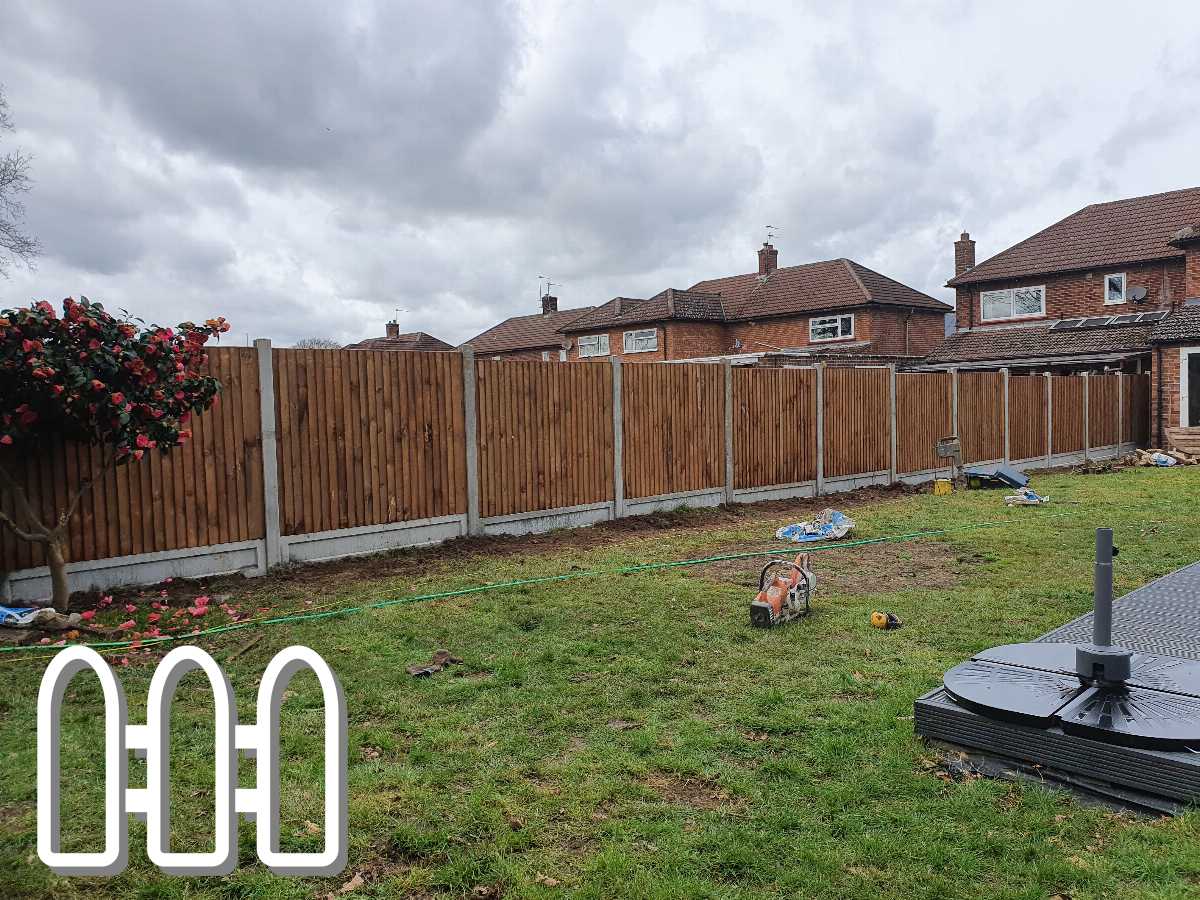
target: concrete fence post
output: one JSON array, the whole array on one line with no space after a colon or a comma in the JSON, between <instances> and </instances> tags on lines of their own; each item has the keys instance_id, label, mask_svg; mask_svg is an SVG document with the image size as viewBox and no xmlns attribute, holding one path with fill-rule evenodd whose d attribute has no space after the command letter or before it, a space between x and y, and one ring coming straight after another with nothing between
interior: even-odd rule
<instances>
[{"instance_id":1,"label":"concrete fence post","mask_svg":"<svg viewBox=\"0 0 1200 900\"><path fill-rule=\"evenodd\" d=\"M1044 373L1046 387L1045 391L1046 407L1046 463L1049 467L1053 454L1053 405L1052 374L1049 372Z\"/></svg>"},{"instance_id":2,"label":"concrete fence post","mask_svg":"<svg viewBox=\"0 0 1200 900\"><path fill-rule=\"evenodd\" d=\"M732 362L727 358L722 361L724 392L724 503L728 504L733 502L734 496L734 416Z\"/></svg>"},{"instance_id":3,"label":"concrete fence post","mask_svg":"<svg viewBox=\"0 0 1200 900\"><path fill-rule=\"evenodd\" d=\"M959 432L959 372L957 368L951 368L952 393L951 402L952 430L953 434L960 437Z\"/></svg>"},{"instance_id":4,"label":"concrete fence post","mask_svg":"<svg viewBox=\"0 0 1200 900\"><path fill-rule=\"evenodd\" d=\"M1124 391L1125 375L1122 373L1118 373L1117 408L1117 433L1116 438L1117 456L1120 457L1124 440Z\"/></svg>"},{"instance_id":5,"label":"concrete fence post","mask_svg":"<svg viewBox=\"0 0 1200 900\"><path fill-rule=\"evenodd\" d=\"M1089 459L1090 447L1090 438L1089 381L1089 373L1085 372L1082 376L1083 380L1083 449L1085 461Z\"/></svg>"},{"instance_id":6,"label":"concrete fence post","mask_svg":"<svg viewBox=\"0 0 1200 900\"><path fill-rule=\"evenodd\" d=\"M1011 463L1010 418L1010 371L1007 367L1002 369L1003 423L1003 461L1006 466Z\"/></svg>"},{"instance_id":7,"label":"concrete fence post","mask_svg":"<svg viewBox=\"0 0 1200 900\"><path fill-rule=\"evenodd\" d=\"M816 457L815 494L818 496L824 493L824 371L825 367L824 363L817 362L815 366L815 407Z\"/></svg>"},{"instance_id":8,"label":"concrete fence post","mask_svg":"<svg viewBox=\"0 0 1200 900\"><path fill-rule=\"evenodd\" d=\"M271 340L263 338L253 341L257 356L260 404L261 439L264 497L265 543L266 564L269 569L283 562L282 555L280 499L278 472L277 427L276 423L274 378Z\"/></svg>"},{"instance_id":9,"label":"concrete fence post","mask_svg":"<svg viewBox=\"0 0 1200 900\"><path fill-rule=\"evenodd\" d=\"M622 518L625 514L625 489L623 459L623 374L621 357L610 356L611 370L613 449L614 518Z\"/></svg>"},{"instance_id":10,"label":"concrete fence post","mask_svg":"<svg viewBox=\"0 0 1200 900\"><path fill-rule=\"evenodd\" d=\"M463 381L463 400L465 443L464 451L465 457L467 500L467 533L472 536L482 533L481 523L478 446L477 384L475 352L470 346L461 348L461 354Z\"/></svg>"},{"instance_id":11,"label":"concrete fence post","mask_svg":"<svg viewBox=\"0 0 1200 900\"><path fill-rule=\"evenodd\" d=\"M897 480L898 458L898 430L897 407L897 374L896 365L893 363L888 365L889 373L889 417L890 439L889 472L889 484L895 484Z\"/></svg>"}]
</instances>

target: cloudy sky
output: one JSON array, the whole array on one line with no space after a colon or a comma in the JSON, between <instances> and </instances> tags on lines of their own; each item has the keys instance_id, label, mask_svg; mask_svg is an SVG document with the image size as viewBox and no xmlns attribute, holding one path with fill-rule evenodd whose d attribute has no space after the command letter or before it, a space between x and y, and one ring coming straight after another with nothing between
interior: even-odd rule
<instances>
[{"instance_id":1,"label":"cloudy sky","mask_svg":"<svg viewBox=\"0 0 1200 900\"><path fill-rule=\"evenodd\" d=\"M484 2L480 0L163 0L140 2L5 0L0 5L0 76L17 130L0 136L0 151L17 145L35 156L27 222L45 248L35 272L17 269L0 284L0 307L81 293L164 324L222 314L233 321L236 340L265 335L284 345L307 335L351 341L378 333L397 307L404 330L426 330L456 344L508 315L535 311L540 273L552 274L563 306L585 305L753 269L765 223L778 226L781 265L846 255L941 298L952 264L951 241L966 227L985 257L1087 203L1200 184L1200 17L1192 4L1061 3L867 2Z\"/></svg>"}]
</instances>

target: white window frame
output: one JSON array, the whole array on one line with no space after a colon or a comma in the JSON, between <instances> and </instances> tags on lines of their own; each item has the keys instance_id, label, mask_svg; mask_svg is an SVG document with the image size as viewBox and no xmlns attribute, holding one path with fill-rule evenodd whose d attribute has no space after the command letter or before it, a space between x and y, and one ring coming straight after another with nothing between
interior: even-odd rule
<instances>
[{"instance_id":1,"label":"white window frame","mask_svg":"<svg viewBox=\"0 0 1200 900\"><path fill-rule=\"evenodd\" d=\"M566 349L560 349L558 352L558 358L560 362L566 362L568 359L568 353Z\"/></svg>"},{"instance_id":2,"label":"white window frame","mask_svg":"<svg viewBox=\"0 0 1200 900\"><path fill-rule=\"evenodd\" d=\"M542 350L541 357L542 361L551 361L550 350Z\"/></svg>"},{"instance_id":3,"label":"white window frame","mask_svg":"<svg viewBox=\"0 0 1200 900\"><path fill-rule=\"evenodd\" d=\"M1127 274L1123 272L1105 274L1102 287L1104 305L1120 305L1128 302L1128 289ZM1121 299L1117 300L1109 300L1108 293L1108 279L1118 277L1121 279Z\"/></svg>"},{"instance_id":4,"label":"white window frame","mask_svg":"<svg viewBox=\"0 0 1200 900\"><path fill-rule=\"evenodd\" d=\"M1016 288L980 292L980 318L982 322L1004 321L1024 319L1044 318L1046 314L1046 290L1044 285L1029 285ZM1019 291L1031 290L1039 291L1041 296L1041 306L1040 311L1033 313L1016 313L1014 291ZM1004 294L1008 302L1009 314L1001 316L988 316L987 311L987 297Z\"/></svg>"},{"instance_id":5,"label":"white window frame","mask_svg":"<svg viewBox=\"0 0 1200 900\"><path fill-rule=\"evenodd\" d=\"M827 316L809 318L809 342L814 343L847 340L853 339L855 334L854 327L854 314L839 314ZM818 337L814 335L817 328L826 326L834 322L837 327L837 334L831 337ZM843 333L843 324L844 320L849 320L849 334Z\"/></svg>"},{"instance_id":6,"label":"white window frame","mask_svg":"<svg viewBox=\"0 0 1200 900\"><path fill-rule=\"evenodd\" d=\"M577 340L577 351L580 358L609 356L610 351L608 334L582 335Z\"/></svg>"},{"instance_id":7,"label":"white window frame","mask_svg":"<svg viewBox=\"0 0 1200 900\"><path fill-rule=\"evenodd\" d=\"M1190 387L1189 376L1190 359L1191 355L1200 355L1200 346L1190 346L1188 347L1180 347L1179 352L1180 370L1180 379L1179 428L1197 427L1189 425Z\"/></svg>"},{"instance_id":8,"label":"white window frame","mask_svg":"<svg viewBox=\"0 0 1200 900\"><path fill-rule=\"evenodd\" d=\"M625 331L623 335L623 353L630 354L657 351L659 347L658 340L658 328L640 329ZM639 341L644 343L638 347Z\"/></svg>"}]
</instances>

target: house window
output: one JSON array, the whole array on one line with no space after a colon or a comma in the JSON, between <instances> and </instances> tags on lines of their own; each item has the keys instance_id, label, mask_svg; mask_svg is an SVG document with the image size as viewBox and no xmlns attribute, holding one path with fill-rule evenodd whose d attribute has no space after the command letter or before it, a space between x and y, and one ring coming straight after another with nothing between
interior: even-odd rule
<instances>
[{"instance_id":1,"label":"house window","mask_svg":"<svg viewBox=\"0 0 1200 900\"><path fill-rule=\"evenodd\" d=\"M579 357L584 357L605 356L609 354L609 338L607 334L601 334L597 335L589 335L580 337L577 344Z\"/></svg>"},{"instance_id":2,"label":"house window","mask_svg":"<svg viewBox=\"0 0 1200 900\"><path fill-rule=\"evenodd\" d=\"M549 350L543 350L541 356L542 361L550 361L551 358Z\"/></svg>"},{"instance_id":3,"label":"house window","mask_svg":"<svg viewBox=\"0 0 1200 900\"><path fill-rule=\"evenodd\" d=\"M985 291L981 293L982 318L984 321L1044 316L1045 312L1045 287L1039 286L993 291Z\"/></svg>"},{"instance_id":4,"label":"house window","mask_svg":"<svg viewBox=\"0 0 1200 900\"><path fill-rule=\"evenodd\" d=\"M1126 302L1126 277L1124 273L1111 274L1106 275L1104 281L1104 303L1107 305L1121 304Z\"/></svg>"},{"instance_id":5,"label":"house window","mask_svg":"<svg viewBox=\"0 0 1200 900\"><path fill-rule=\"evenodd\" d=\"M564 362L568 360L567 349L560 349L558 353L558 357L560 362Z\"/></svg>"},{"instance_id":6,"label":"house window","mask_svg":"<svg viewBox=\"0 0 1200 900\"><path fill-rule=\"evenodd\" d=\"M642 329L644 330L625 331L623 337L624 353L637 353L654 351L658 349L658 336L657 329Z\"/></svg>"},{"instance_id":7,"label":"house window","mask_svg":"<svg viewBox=\"0 0 1200 900\"><path fill-rule=\"evenodd\" d=\"M810 319L810 342L830 341L854 337L854 318L852 314Z\"/></svg>"}]
</instances>

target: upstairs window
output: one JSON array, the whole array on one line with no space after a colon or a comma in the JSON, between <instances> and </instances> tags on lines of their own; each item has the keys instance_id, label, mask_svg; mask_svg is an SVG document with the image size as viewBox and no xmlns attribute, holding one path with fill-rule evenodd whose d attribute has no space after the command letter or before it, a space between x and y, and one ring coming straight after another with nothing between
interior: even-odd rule
<instances>
[{"instance_id":1,"label":"upstairs window","mask_svg":"<svg viewBox=\"0 0 1200 900\"><path fill-rule=\"evenodd\" d=\"M985 291L981 293L982 321L985 321L1045 316L1045 287L1039 286L993 291Z\"/></svg>"},{"instance_id":2,"label":"upstairs window","mask_svg":"<svg viewBox=\"0 0 1200 900\"><path fill-rule=\"evenodd\" d=\"M549 350L543 350L541 356L542 361L550 361L551 358Z\"/></svg>"},{"instance_id":3,"label":"upstairs window","mask_svg":"<svg viewBox=\"0 0 1200 900\"><path fill-rule=\"evenodd\" d=\"M581 358L586 357L605 356L609 354L609 338L607 334L581 336L578 340L578 354Z\"/></svg>"},{"instance_id":4,"label":"upstairs window","mask_svg":"<svg viewBox=\"0 0 1200 900\"><path fill-rule=\"evenodd\" d=\"M854 318L852 314L815 318L810 319L810 342L817 342L853 338L854 334Z\"/></svg>"},{"instance_id":5,"label":"upstairs window","mask_svg":"<svg viewBox=\"0 0 1200 900\"><path fill-rule=\"evenodd\" d=\"M645 329L624 332L623 339L624 352L628 354L654 351L658 349L658 336L657 329Z\"/></svg>"},{"instance_id":6,"label":"upstairs window","mask_svg":"<svg viewBox=\"0 0 1200 900\"><path fill-rule=\"evenodd\" d=\"M1104 280L1104 305L1110 305L1122 304L1126 302L1126 275L1123 273L1107 274Z\"/></svg>"}]
</instances>

